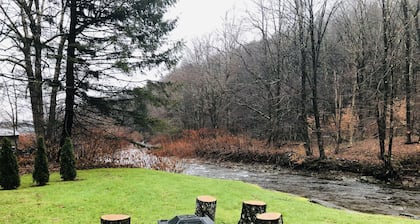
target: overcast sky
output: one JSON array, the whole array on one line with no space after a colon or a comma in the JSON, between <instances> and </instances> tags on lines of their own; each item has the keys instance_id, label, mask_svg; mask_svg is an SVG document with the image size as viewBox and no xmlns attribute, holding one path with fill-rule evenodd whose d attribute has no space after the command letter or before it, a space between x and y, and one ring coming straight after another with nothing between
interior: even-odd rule
<instances>
[{"instance_id":1,"label":"overcast sky","mask_svg":"<svg viewBox=\"0 0 420 224\"><path fill-rule=\"evenodd\" d=\"M196 38L199 38L206 34L210 33L222 27L224 17L227 11L243 12L246 6L249 5L252 0L178 0L175 6L171 9L169 13L171 17L178 17L178 25L171 35L173 39L184 39L187 43Z\"/></svg>"}]
</instances>

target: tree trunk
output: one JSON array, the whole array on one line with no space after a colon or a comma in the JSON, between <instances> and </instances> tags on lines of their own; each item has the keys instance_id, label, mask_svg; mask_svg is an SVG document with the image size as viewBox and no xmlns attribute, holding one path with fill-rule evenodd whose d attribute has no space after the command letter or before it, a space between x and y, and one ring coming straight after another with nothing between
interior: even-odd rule
<instances>
[{"instance_id":1,"label":"tree trunk","mask_svg":"<svg viewBox=\"0 0 420 224\"><path fill-rule=\"evenodd\" d=\"M319 45L321 40L318 38L318 46L315 37L315 21L313 7L313 0L310 0L311 4L309 6L309 29L311 46L312 68L312 83L311 87L312 91L312 109L314 114L315 122L315 131L317 138L318 147L319 153L319 159L325 159L326 157L324 149L321 129L320 116L318 100L318 67ZM322 37L317 37L320 38Z\"/></svg>"},{"instance_id":2,"label":"tree trunk","mask_svg":"<svg viewBox=\"0 0 420 224\"><path fill-rule=\"evenodd\" d=\"M67 59L66 74L66 88L65 109L65 113L63 126L63 130L60 142L60 146L64 144L65 139L72 136L72 128L74 116L74 112L75 88L75 82L74 65L76 60L75 56L76 40L77 10L76 0L70 0L70 29L68 37Z\"/></svg>"},{"instance_id":3,"label":"tree trunk","mask_svg":"<svg viewBox=\"0 0 420 224\"><path fill-rule=\"evenodd\" d=\"M336 141L335 153L338 154L339 151L342 138L341 135L342 112L342 97L340 93L340 87L337 72L335 71L334 70L335 88L335 115L336 133L336 137L335 141Z\"/></svg>"},{"instance_id":4,"label":"tree trunk","mask_svg":"<svg viewBox=\"0 0 420 224\"><path fill-rule=\"evenodd\" d=\"M23 42L23 46L22 51L24 55L25 70L28 80L28 87L30 95L30 100L32 112L33 120L34 127L36 136L44 136L44 127L45 123L44 119L43 102L42 85L41 64L40 66L41 58L41 50L42 46L40 43L40 36L36 32L41 32L41 27L37 28L34 20L31 20L29 25L27 19L28 18L34 19L25 14L27 10L24 9L28 5L21 4L21 20L23 27L23 31L25 35ZM33 34L36 41L34 39L35 53L35 66L32 62L31 40L29 32L29 28ZM34 72L33 67L36 67Z\"/></svg>"},{"instance_id":5,"label":"tree trunk","mask_svg":"<svg viewBox=\"0 0 420 224\"><path fill-rule=\"evenodd\" d=\"M381 111L379 99L377 99L376 113L376 117L378 128L378 135L380 151L379 158L382 160L384 160L385 148L386 128L386 121L384 116L385 116L383 111Z\"/></svg>"},{"instance_id":6,"label":"tree trunk","mask_svg":"<svg viewBox=\"0 0 420 224\"><path fill-rule=\"evenodd\" d=\"M105 215L101 216L101 224L130 224L131 220L130 216L126 215L116 214L111 214L109 215Z\"/></svg>"},{"instance_id":7,"label":"tree trunk","mask_svg":"<svg viewBox=\"0 0 420 224\"><path fill-rule=\"evenodd\" d=\"M46 140L50 142L54 139L54 133L56 133L56 122L57 113L56 115L57 103L57 96L60 84L59 80L59 76L61 69L61 61L63 57L63 52L65 41L66 38L63 37L60 42L60 46L59 46L56 65L55 69L54 76L52 83L51 82L52 87L50 101L50 105L48 117L48 121L46 133Z\"/></svg>"},{"instance_id":8,"label":"tree trunk","mask_svg":"<svg viewBox=\"0 0 420 224\"><path fill-rule=\"evenodd\" d=\"M257 214L256 217L256 224L283 224L282 215L279 213L263 213L261 214Z\"/></svg>"},{"instance_id":9,"label":"tree trunk","mask_svg":"<svg viewBox=\"0 0 420 224\"><path fill-rule=\"evenodd\" d=\"M420 17L419 18L420 6L420 1L417 1L417 6L415 11L414 9L414 15L415 19L414 19L416 31L417 36L417 40L418 44L417 45L419 49L420 47L420 25L419 21Z\"/></svg>"},{"instance_id":10,"label":"tree trunk","mask_svg":"<svg viewBox=\"0 0 420 224\"><path fill-rule=\"evenodd\" d=\"M383 86L382 111L378 110L377 118L379 116L378 123L379 138L380 150L380 157L384 163L386 176L392 175L393 171L391 161L392 154L393 134L393 127L394 123L393 112L393 100L394 96L393 81L393 66L390 61L389 57L389 52L391 52L393 47L391 39L391 26L389 16L388 14L389 4L388 0L382 0L382 4L383 40L384 48L383 50L382 67L383 76L382 80ZM389 125L388 152L385 156L386 149L385 146L387 123L387 115L389 109ZM379 100L378 103L379 106Z\"/></svg>"},{"instance_id":11,"label":"tree trunk","mask_svg":"<svg viewBox=\"0 0 420 224\"><path fill-rule=\"evenodd\" d=\"M356 97L357 85L357 81L355 81L352 90L351 110L351 114L349 124L350 133L349 140L349 145L352 146L353 146L355 133L355 127L354 122L358 122L360 121L355 121L356 114Z\"/></svg>"},{"instance_id":12,"label":"tree trunk","mask_svg":"<svg viewBox=\"0 0 420 224\"><path fill-rule=\"evenodd\" d=\"M42 83L34 78L30 78L28 86L29 86L30 95L30 99L31 103L33 120L35 132L36 136L44 136L44 127L45 123L44 118L43 104L42 97Z\"/></svg>"},{"instance_id":13,"label":"tree trunk","mask_svg":"<svg viewBox=\"0 0 420 224\"><path fill-rule=\"evenodd\" d=\"M35 91L37 99L35 100L37 116L38 123L37 127L38 131L38 137L45 135L45 121L44 117L43 98L42 83L43 85L42 68L42 51L43 45L41 42L41 12L40 5L38 0L35 0L35 6L37 15L36 16L36 21L31 21L31 29L34 36L35 60L34 64L35 68Z\"/></svg>"},{"instance_id":14,"label":"tree trunk","mask_svg":"<svg viewBox=\"0 0 420 224\"><path fill-rule=\"evenodd\" d=\"M412 141L412 137L413 127L412 121L411 92L411 78L412 72L411 47L411 38L410 23L408 13L408 4L407 0L403 0L401 4L403 13L404 34L405 44L405 57L404 76L405 84L406 106L406 143L411 145Z\"/></svg>"},{"instance_id":15,"label":"tree trunk","mask_svg":"<svg viewBox=\"0 0 420 224\"><path fill-rule=\"evenodd\" d=\"M266 211L266 203L261 201L244 201L243 204L242 208L241 217L238 223L239 224L254 224L256 220L256 215L258 214L265 213Z\"/></svg>"},{"instance_id":16,"label":"tree trunk","mask_svg":"<svg viewBox=\"0 0 420 224\"><path fill-rule=\"evenodd\" d=\"M365 120L368 115L364 110L366 103L370 104L366 99L366 95L364 91L366 90L367 74L366 70L367 56L366 52L368 47L367 44L367 40L365 30L365 20L363 16L361 16L360 21L360 32L359 36L360 42L357 46L357 50L358 48L360 52L359 54L358 52L355 60L356 68L356 93L356 102L355 106L356 108L355 112L358 119L357 124L357 135L359 140L365 139L365 132L364 128ZM359 6L363 8L365 6Z\"/></svg>"},{"instance_id":17,"label":"tree trunk","mask_svg":"<svg viewBox=\"0 0 420 224\"><path fill-rule=\"evenodd\" d=\"M302 13L303 8L301 0L296 0L296 11L298 17L299 35L300 60L301 84L301 93L300 110L299 117L300 125L306 156L312 156L313 153L311 147L310 139L308 131L307 113L306 106L307 95L306 88L306 82L308 77L307 70L307 56L305 51L306 47L304 35L304 27L303 29L304 24L303 20L304 20Z\"/></svg>"},{"instance_id":18,"label":"tree trunk","mask_svg":"<svg viewBox=\"0 0 420 224\"><path fill-rule=\"evenodd\" d=\"M50 101L50 105L48 117L48 122L46 132L46 139L49 143L58 136L53 136L56 131L56 126L57 120L56 122L57 113L56 115L57 103L57 96L60 85L59 77L61 70L61 64L63 59L63 55L65 43L67 39L67 37L63 35L60 39L59 45L57 50L56 61L53 80L51 84L52 87ZM66 6L62 6L64 7L61 15L59 27L60 33L64 33L63 25Z\"/></svg>"},{"instance_id":19,"label":"tree trunk","mask_svg":"<svg viewBox=\"0 0 420 224\"><path fill-rule=\"evenodd\" d=\"M196 206L195 215L200 217L204 217L207 216L212 220L214 221L215 219L216 207L216 202L217 202L216 198L215 198L211 196L198 196L196 200Z\"/></svg>"},{"instance_id":20,"label":"tree trunk","mask_svg":"<svg viewBox=\"0 0 420 224\"><path fill-rule=\"evenodd\" d=\"M389 177L394 177L395 174L393 169L392 162L392 152L394 133L394 101L396 94L395 84L394 77L394 66L391 61L389 77L388 91L389 95L388 99L389 103L389 127L388 146L388 150L385 162L385 166L388 178ZM390 44L390 48L393 49L394 47L392 41Z\"/></svg>"}]
</instances>

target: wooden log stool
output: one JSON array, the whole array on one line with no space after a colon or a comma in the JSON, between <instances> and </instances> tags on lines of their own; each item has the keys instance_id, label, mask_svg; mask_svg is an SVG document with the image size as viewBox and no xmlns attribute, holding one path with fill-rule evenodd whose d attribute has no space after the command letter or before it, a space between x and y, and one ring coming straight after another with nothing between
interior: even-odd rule
<instances>
[{"instance_id":1,"label":"wooden log stool","mask_svg":"<svg viewBox=\"0 0 420 224\"><path fill-rule=\"evenodd\" d=\"M283 224L282 215L279 213L263 213L261 214L257 214L256 217L256 224Z\"/></svg>"},{"instance_id":2,"label":"wooden log stool","mask_svg":"<svg viewBox=\"0 0 420 224\"><path fill-rule=\"evenodd\" d=\"M266 211L266 203L262 201L250 200L252 201L244 201L242 207L241 217L238 223L239 224L254 224L256 220L256 215L258 214L265 213Z\"/></svg>"},{"instance_id":3,"label":"wooden log stool","mask_svg":"<svg viewBox=\"0 0 420 224\"><path fill-rule=\"evenodd\" d=\"M215 221L216 203L217 201L215 197L204 195L202 196L198 196L196 199L196 206L195 215L201 217L203 217L208 216L211 220Z\"/></svg>"},{"instance_id":4,"label":"wooden log stool","mask_svg":"<svg viewBox=\"0 0 420 224\"><path fill-rule=\"evenodd\" d=\"M109 215L105 215L101 216L101 224L130 224L130 216L121 214L107 214Z\"/></svg>"}]
</instances>

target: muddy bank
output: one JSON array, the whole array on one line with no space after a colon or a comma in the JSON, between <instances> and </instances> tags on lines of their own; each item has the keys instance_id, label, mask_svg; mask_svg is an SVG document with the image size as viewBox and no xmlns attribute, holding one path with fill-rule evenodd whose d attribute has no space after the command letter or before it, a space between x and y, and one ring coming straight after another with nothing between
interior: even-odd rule
<instances>
[{"instance_id":1,"label":"muddy bank","mask_svg":"<svg viewBox=\"0 0 420 224\"><path fill-rule=\"evenodd\" d=\"M382 182L391 184L395 187L407 188L420 190L420 172L417 165L415 165L410 169L395 166L395 175L388 177L382 164L364 162L366 161L351 160L340 158L329 158L322 160L310 157L302 159L301 157L297 157L295 152L291 151L279 151L279 152L255 150L229 150L207 149L205 150L196 150L196 157L217 162L230 162L250 164L263 164L303 171L316 172L321 174L325 173L328 177L333 171L353 173L362 176L367 176L366 181L369 182Z\"/></svg>"},{"instance_id":2,"label":"muddy bank","mask_svg":"<svg viewBox=\"0 0 420 224\"><path fill-rule=\"evenodd\" d=\"M392 165L395 172L386 172L379 157L379 141L375 138L370 138L351 143L342 143L338 148L334 145L325 144L325 154L328 159L321 161L317 160L319 154L316 143L311 146L313 157L306 156L306 151L304 145L300 142L285 142L280 145L269 145L267 142L251 138L245 135L235 135L223 130L205 129L199 130L186 130L174 136L164 136L154 139L154 144L160 144L163 148L154 152L159 156L174 156L180 158L200 158L209 159L217 161L226 161L250 164L256 163L269 164L299 170L306 170L320 172L339 171L355 173L364 176L372 176L378 179L387 180L404 187L415 188L420 188L420 143L412 144L406 144L404 136L394 137L392 153Z\"/></svg>"}]
</instances>

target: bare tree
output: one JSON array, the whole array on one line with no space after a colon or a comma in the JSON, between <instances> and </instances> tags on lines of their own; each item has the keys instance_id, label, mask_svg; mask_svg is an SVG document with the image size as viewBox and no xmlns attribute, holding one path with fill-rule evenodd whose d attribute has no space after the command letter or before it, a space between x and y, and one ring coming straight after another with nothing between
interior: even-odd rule
<instances>
[{"instance_id":1,"label":"bare tree","mask_svg":"<svg viewBox=\"0 0 420 224\"><path fill-rule=\"evenodd\" d=\"M67 0L61 0L61 7L62 9L59 16L57 26L57 31L56 29L57 34L62 34L59 39L57 48L54 53L55 61L54 71L52 80L48 80L51 87L50 103L49 106L48 121L46 130L46 134L45 138L47 142L51 142L57 139L58 135L57 131L58 127L57 114L57 98L61 85L60 79L62 71L62 67L64 56L64 49L67 38L65 27L64 21L66 14L67 4Z\"/></svg>"},{"instance_id":2,"label":"bare tree","mask_svg":"<svg viewBox=\"0 0 420 224\"><path fill-rule=\"evenodd\" d=\"M248 43L240 43L241 47L237 50L237 54L246 73L242 77L249 82L242 82L244 85L238 93L238 102L245 108L257 117L254 121L266 129L264 136L267 136L268 143L273 144L281 144L285 139L296 140L296 128L291 123L297 121L295 97L292 93L295 89L294 80L291 76L293 69L291 65L298 63L296 56L296 52L292 43L292 30L287 13L288 5L285 1L255 1L256 10L248 12L247 20L249 29L254 31L258 36L258 42ZM250 95L249 88L255 88L254 94Z\"/></svg>"},{"instance_id":3,"label":"bare tree","mask_svg":"<svg viewBox=\"0 0 420 224\"><path fill-rule=\"evenodd\" d=\"M181 86L180 88L182 93L175 98L181 102L177 108L178 112L182 119L185 128L225 128L231 130L235 129L235 120L230 118L234 112L234 103L233 99L235 86L233 82L236 78L236 73L238 63L234 52L237 45L240 27L236 25L234 20L228 20L228 15L226 15L226 21L222 29L193 42L192 47L188 50L180 69L177 69L168 81L174 82Z\"/></svg>"},{"instance_id":4,"label":"bare tree","mask_svg":"<svg viewBox=\"0 0 420 224\"><path fill-rule=\"evenodd\" d=\"M377 118L380 152L379 157L383 160L386 172L390 175L393 175L392 158L392 151L394 132L394 101L396 88L395 84L396 78L394 72L395 66L394 62L396 42L395 41L395 24L391 22L393 5L390 0L381 0L382 20L382 41L383 39L381 66L378 82L378 90L376 96L377 103L376 108L376 114ZM386 140L388 140L388 146L386 146ZM388 137L386 136L388 131Z\"/></svg>"},{"instance_id":5,"label":"bare tree","mask_svg":"<svg viewBox=\"0 0 420 224\"><path fill-rule=\"evenodd\" d=\"M410 6L407 0L401 0L401 7L403 16L402 21L404 27L404 31L405 53L404 77L406 108L406 143L411 145L412 141L413 126L412 115L412 87L413 83L412 82L413 78L412 69L412 50L413 52L412 45L412 24L410 16L409 11Z\"/></svg>"},{"instance_id":6,"label":"bare tree","mask_svg":"<svg viewBox=\"0 0 420 224\"><path fill-rule=\"evenodd\" d=\"M5 53L0 60L11 63L13 67L18 67L24 70L26 74L26 79L28 83L28 87L30 94L30 98L35 129L36 134L40 136L44 136L44 123L43 96L42 85L43 81L42 72L42 52L44 44L41 41L42 23L42 6L38 0L31 1L2 1L0 4L0 10L2 13L2 18L0 21L3 29L1 34L4 45L3 49ZM20 54L18 57L16 53Z\"/></svg>"},{"instance_id":7,"label":"bare tree","mask_svg":"<svg viewBox=\"0 0 420 224\"><path fill-rule=\"evenodd\" d=\"M57 16L61 14L62 19L65 13L63 7L65 1L60 1L21 0L14 0L10 1L0 1L0 13L1 37L0 42L3 52L0 56L0 61L4 62L13 73L22 73L26 75L20 76L6 75L7 78L17 79L26 82L30 97L30 101L35 132L39 136L44 136L45 132L45 115L44 110L45 106L44 101L45 96L43 87L44 83L53 83L46 74L49 67L51 51L54 49L54 41L60 36L64 39L63 29L57 31L55 27ZM57 63L61 63L61 58L57 58ZM56 105L52 104L53 108Z\"/></svg>"},{"instance_id":8,"label":"bare tree","mask_svg":"<svg viewBox=\"0 0 420 224\"><path fill-rule=\"evenodd\" d=\"M305 22L304 9L306 8L304 0L294 0L295 8L294 6L296 17L298 30L297 32L298 40L297 42L299 50L299 61L301 85L300 92L301 92L299 120L302 136L304 143L305 151L307 156L311 156L313 153L311 148L311 144L310 137L308 131L308 115L306 106L307 98L307 81L308 77L307 66L307 50L308 46L307 41L307 35L305 35Z\"/></svg>"},{"instance_id":9,"label":"bare tree","mask_svg":"<svg viewBox=\"0 0 420 224\"><path fill-rule=\"evenodd\" d=\"M308 23L309 23L308 27L310 43L310 51L309 49L311 60L311 80L310 84L312 95L312 109L314 114L315 124L315 131L317 138L318 147L320 159L325 159L326 157L323 143L321 127L319 104L318 89L319 88L318 83L319 72L318 68L320 64L320 59L321 47L330 21L333 14L337 8L338 3L334 3L332 7L328 10L328 0L324 0L321 4L319 10L315 12L316 8L313 0L307 0Z\"/></svg>"}]
</instances>

